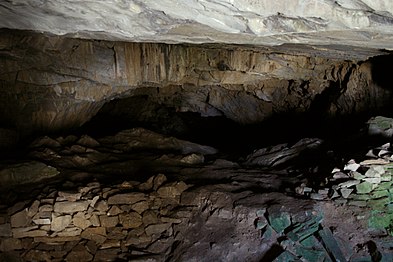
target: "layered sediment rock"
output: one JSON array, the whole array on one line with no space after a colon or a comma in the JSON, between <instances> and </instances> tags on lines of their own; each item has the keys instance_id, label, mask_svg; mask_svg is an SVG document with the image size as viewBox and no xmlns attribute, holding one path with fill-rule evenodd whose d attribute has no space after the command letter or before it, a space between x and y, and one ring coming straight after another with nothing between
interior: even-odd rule
<instances>
[{"instance_id":1,"label":"layered sediment rock","mask_svg":"<svg viewBox=\"0 0 393 262\"><path fill-rule=\"evenodd\" d=\"M131 43L84 40L22 32L2 31L1 36L1 47L2 59L0 63L2 92L0 107L0 117L5 126L16 127L25 134L35 130L50 131L79 126L96 114L103 104L113 99L135 96L144 96L162 106L172 108L179 112L196 112L203 116L223 116L241 124L258 123L277 114L313 112L325 115L340 115L380 108L390 103L391 92L379 79L389 65L388 58L379 58L379 68L370 57L385 54L380 51L361 49L348 50L339 48L326 51L290 46L271 48L244 46L189 45L174 45L150 43Z\"/></svg>"}]
</instances>

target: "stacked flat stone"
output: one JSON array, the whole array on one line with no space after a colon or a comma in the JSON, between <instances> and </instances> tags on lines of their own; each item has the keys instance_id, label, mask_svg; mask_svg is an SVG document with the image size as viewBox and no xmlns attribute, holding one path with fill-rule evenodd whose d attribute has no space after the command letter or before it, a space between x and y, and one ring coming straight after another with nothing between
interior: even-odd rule
<instances>
[{"instance_id":1,"label":"stacked flat stone","mask_svg":"<svg viewBox=\"0 0 393 262\"><path fill-rule=\"evenodd\" d=\"M121 184L103 188L99 182L93 182L83 186L72 192L58 191L54 189L48 189L33 201L20 202L0 213L0 251L13 253L28 261L111 261L117 259L125 259L129 256L164 253L169 250L174 241L175 226L188 220L191 216L190 208L181 208L180 201L182 193L189 187L183 182L176 182L168 183L165 175L160 174L151 177L145 182L126 181Z\"/></svg>"}]
</instances>

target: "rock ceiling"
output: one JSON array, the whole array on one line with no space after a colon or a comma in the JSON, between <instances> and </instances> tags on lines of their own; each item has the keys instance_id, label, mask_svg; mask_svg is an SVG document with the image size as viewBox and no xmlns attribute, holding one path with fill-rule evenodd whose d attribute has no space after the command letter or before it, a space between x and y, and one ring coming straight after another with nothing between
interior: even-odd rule
<instances>
[{"instance_id":1,"label":"rock ceiling","mask_svg":"<svg viewBox=\"0 0 393 262\"><path fill-rule=\"evenodd\" d=\"M32 30L76 37L112 40L168 42L173 43L184 42L195 43L218 42L259 45L276 45L284 43L321 44L325 45L335 44L389 49L393 49L393 2L389 0L272 0L160 0L108 0L94 1L72 0L7 0L0 3L0 28Z\"/></svg>"}]
</instances>

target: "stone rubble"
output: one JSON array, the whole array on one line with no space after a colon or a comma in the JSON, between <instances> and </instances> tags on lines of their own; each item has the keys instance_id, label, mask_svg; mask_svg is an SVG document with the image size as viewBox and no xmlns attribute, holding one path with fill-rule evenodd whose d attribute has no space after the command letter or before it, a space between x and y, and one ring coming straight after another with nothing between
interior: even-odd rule
<instances>
[{"instance_id":1,"label":"stone rubble","mask_svg":"<svg viewBox=\"0 0 393 262\"><path fill-rule=\"evenodd\" d=\"M75 191L59 191L47 190L48 193L42 192L39 198L30 203L16 204L19 208L9 213L5 210L0 212L0 252L10 252L26 261L99 261L128 260L127 256L136 252L155 254L159 254L170 248L174 241L175 231L174 225L189 222L189 209L183 210L180 202L182 194L189 187L183 182L167 182L166 175L159 174L151 177L144 183L129 181L114 185L109 189L104 188L97 182L81 186ZM85 143L95 144L93 142L85 138ZM105 194L105 192L114 191L111 195ZM130 187L124 185L138 185ZM138 255L133 255L134 259Z\"/></svg>"}]
</instances>

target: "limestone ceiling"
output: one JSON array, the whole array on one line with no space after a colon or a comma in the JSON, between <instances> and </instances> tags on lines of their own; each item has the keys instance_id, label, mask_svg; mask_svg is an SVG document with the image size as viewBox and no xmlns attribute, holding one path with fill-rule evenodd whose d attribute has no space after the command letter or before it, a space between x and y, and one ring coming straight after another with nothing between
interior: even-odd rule
<instances>
[{"instance_id":1,"label":"limestone ceiling","mask_svg":"<svg viewBox=\"0 0 393 262\"><path fill-rule=\"evenodd\" d=\"M223 0L82 0L1 0L0 5L0 28L21 29L52 33L58 35L69 35L75 37L116 40L167 42L171 43L186 42L198 43L211 42L219 42L260 45L276 45L284 43L301 43L325 45L335 44L393 49L393 0L387 0Z\"/></svg>"}]
</instances>

